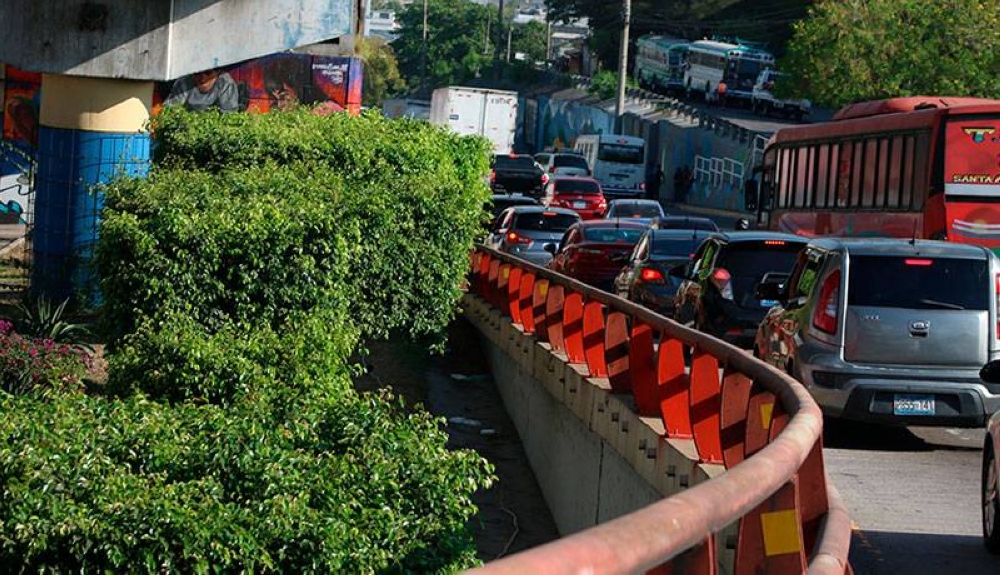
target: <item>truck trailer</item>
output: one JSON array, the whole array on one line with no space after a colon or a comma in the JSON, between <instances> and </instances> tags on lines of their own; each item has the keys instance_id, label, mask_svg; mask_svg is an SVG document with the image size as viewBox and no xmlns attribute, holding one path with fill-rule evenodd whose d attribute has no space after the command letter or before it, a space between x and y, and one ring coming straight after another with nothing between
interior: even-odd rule
<instances>
[{"instance_id":1,"label":"truck trailer","mask_svg":"<svg viewBox=\"0 0 1000 575\"><path fill-rule=\"evenodd\" d=\"M488 139L493 145L493 154L508 154L513 151L517 119L518 97L516 92L464 87L446 87L434 90L431 101L430 122L436 125L447 126L457 133L463 135L479 135Z\"/></svg>"}]
</instances>

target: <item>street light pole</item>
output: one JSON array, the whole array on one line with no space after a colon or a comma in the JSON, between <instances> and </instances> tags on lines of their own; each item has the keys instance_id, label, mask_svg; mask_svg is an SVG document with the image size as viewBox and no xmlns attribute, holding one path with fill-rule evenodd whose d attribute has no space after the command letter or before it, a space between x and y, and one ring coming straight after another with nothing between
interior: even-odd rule
<instances>
[{"instance_id":1,"label":"street light pole","mask_svg":"<svg viewBox=\"0 0 1000 575\"><path fill-rule=\"evenodd\" d=\"M615 112L616 118L616 125L620 127L620 119L624 112L625 100L625 91L627 76L628 48L629 42L629 30L631 15L631 0L624 0L623 7L623 21L622 28L618 80L617 99Z\"/></svg>"},{"instance_id":2,"label":"street light pole","mask_svg":"<svg viewBox=\"0 0 1000 575\"><path fill-rule=\"evenodd\" d=\"M428 37L428 0L423 0L423 18L422 41L420 64L420 91L422 92L426 85L426 71L427 59Z\"/></svg>"},{"instance_id":3,"label":"street light pole","mask_svg":"<svg viewBox=\"0 0 1000 575\"><path fill-rule=\"evenodd\" d=\"M494 69L493 73L495 81L499 81L501 74L500 72L501 68L500 66L501 56L504 46L504 33L505 29L504 24L504 0L499 0L498 11L498 36L494 56Z\"/></svg>"}]
</instances>

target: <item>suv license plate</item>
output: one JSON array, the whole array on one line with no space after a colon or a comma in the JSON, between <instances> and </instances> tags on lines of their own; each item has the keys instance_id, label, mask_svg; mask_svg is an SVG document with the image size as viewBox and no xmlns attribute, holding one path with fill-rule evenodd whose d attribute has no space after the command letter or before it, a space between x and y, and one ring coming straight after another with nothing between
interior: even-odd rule
<instances>
[{"instance_id":1,"label":"suv license plate","mask_svg":"<svg viewBox=\"0 0 1000 575\"><path fill-rule=\"evenodd\" d=\"M919 416L930 415L935 415L935 399L933 395L915 394L894 394L893 414L898 415L915 415Z\"/></svg>"},{"instance_id":2,"label":"suv license plate","mask_svg":"<svg viewBox=\"0 0 1000 575\"><path fill-rule=\"evenodd\" d=\"M576 209L583 209L587 207L587 202L583 201L574 201L572 206Z\"/></svg>"}]
</instances>

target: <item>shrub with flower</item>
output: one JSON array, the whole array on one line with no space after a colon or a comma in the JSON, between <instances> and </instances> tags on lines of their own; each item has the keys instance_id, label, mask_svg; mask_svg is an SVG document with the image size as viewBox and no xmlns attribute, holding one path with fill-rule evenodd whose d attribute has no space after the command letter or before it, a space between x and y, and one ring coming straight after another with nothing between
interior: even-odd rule
<instances>
[{"instance_id":1,"label":"shrub with flower","mask_svg":"<svg viewBox=\"0 0 1000 575\"><path fill-rule=\"evenodd\" d=\"M83 379L89 366L90 356L86 351L70 344L58 343L50 339L31 338L15 332L12 322L0 318L0 389L7 393L21 395L29 394L64 393L82 392L83 388Z\"/></svg>"}]
</instances>

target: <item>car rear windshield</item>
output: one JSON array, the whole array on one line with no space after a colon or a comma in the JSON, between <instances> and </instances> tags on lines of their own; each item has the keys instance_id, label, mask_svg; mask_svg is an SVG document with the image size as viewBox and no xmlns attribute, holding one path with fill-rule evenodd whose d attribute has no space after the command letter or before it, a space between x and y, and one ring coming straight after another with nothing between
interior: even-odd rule
<instances>
[{"instance_id":1,"label":"car rear windshield","mask_svg":"<svg viewBox=\"0 0 1000 575\"><path fill-rule=\"evenodd\" d=\"M706 218L661 218L656 226L660 229L682 229L712 231L718 231L718 227L713 221Z\"/></svg>"},{"instance_id":2,"label":"car rear windshield","mask_svg":"<svg viewBox=\"0 0 1000 575\"><path fill-rule=\"evenodd\" d=\"M728 245L722 252L715 266L725 268L731 275L735 302L747 302L751 300L756 287L767 273L789 273L795 262L798 253L805 244L778 240L768 241L746 241Z\"/></svg>"},{"instance_id":3,"label":"car rear windshield","mask_svg":"<svg viewBox=\"0 0 1000 575\"><path fill-rule=\"evenodd\" d=\"M939 258L868 256L853 256L850 261L848 305L916 309L951 309L988 310L989 278L987 261L979 260Z\"/></svg>"},{"instance_id":4,"label":"car rear windshield","mask_svg":"<svg viewBox=\"0 0 1000 575\"><path fill-rule=\"evenodd\" d=\"M576 193L589 195L601 193L600 187L596 181L588 180L555 180L554 188L557 193Z\"/></svg>"},{"instance_id":5,"label":"car rear windshield","mask_svg":"<svg viewBox=\"0 0 1000 575\"><path fill-rule=\"evenodd\" d=\"M609 144L601 144L598 153L598 160L606 162L632 164L640 164L644 163L644 153L642 147L625 145Z\"/></svg>"},{"instance_id":6,"label":"car rear windshield","mask_svg":"<svg viewBox=\"0 0 1000 575\"><path fill-rule=\"evenodd\" d=\"M556 155L553 164L556 167L573 167L577 168L588 169L588 165L586 160L583 156L569 155Z\"/></svg>"},{"instance_id":7,"label":"car rear windshield","mask_svg":"<svg viewBox=\"0 0 1000 575\"><path fill-rule=\"evenodd\" d=\"M641 218L651 218L661 216L661 211L657 205L649 204L616 204L613 208L613 217L617 217L626 218L630 217Z\"/></svg>"},{"instance_id":8,"label":"car rear windshield","mask_svg":"<svg viewBox=\"0 0 1000 575\"><path fill-rule=\"evenodd\" d=\"M688 258L695 253L703 240L704 236L700 237L694 236L679 238L680 237L658 238L654 236L652 246L651 254L662 258L673 256Z\"/></svg>"},{"instance_id":9,"label":"car rear windshield","mask_svg":"<svg viewBox=\"0 0 1000 575\"><path fill-rule=\"evenodd\" d=\"M551 212L531 212L517 215L513 228L525 231L542 231L563 232L580 219L574 215Z\"/></svg>"},{"instance_id":10,"label":"car rear windshield","mask_svg":"<svg viewBox=\"0 0 1000 575\"><path fill-rule=\"evenodd\" d=\"M584 237L587 241L603 243L629 243L633 244L637 243L645 230L641 229L628 228L600 227L588 227L584 232Z\"/></svg>"},{"instance_id":11,"label":"car rear windshield","mask_svg":"<svg viewBox=\"0 0 1000 575\"><path fill-rule=\"evenodd\" d=\"M495 157L494 163L494 167L531 170L534 166L534 161L532 157L528 156L517 156L499 155Z\"/></svg>"}]
</instances>

